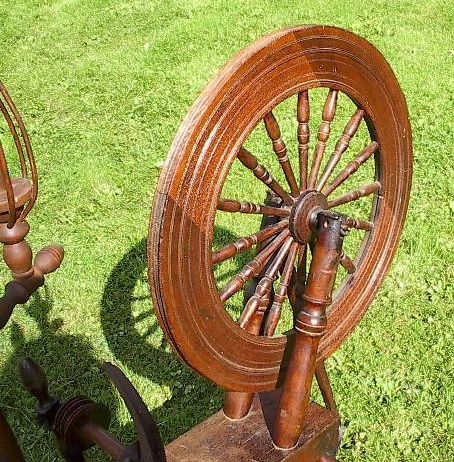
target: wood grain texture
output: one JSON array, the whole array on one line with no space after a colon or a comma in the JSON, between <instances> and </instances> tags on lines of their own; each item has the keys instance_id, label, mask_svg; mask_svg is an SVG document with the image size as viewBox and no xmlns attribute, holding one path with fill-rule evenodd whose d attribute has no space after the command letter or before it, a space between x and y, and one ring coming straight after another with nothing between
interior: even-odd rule
<instances>
[{"instance_id":1,"label":"wood grain texture","mask_svg":"<svg viewBox=\"0 0 454 462\"><path fill-rule=\"evenodd\" d=\"M336 413L326 410L315 404L311 404L308 410L307 422L297 446L293 449L285 451L277 449L272 442L259 399L255 397L250 413L242 420L234 421L225 417L222 410L175 440L165 447L168 462L302 462L316 462L328 451L333 451L337 448L339 419Z\"/></svg>"},{"instance_id":2,"label":"wood grain texture","mask_svg":"<svg viewBox=\"0 0 454 462\"><path fill-rule=\"evenodd\" d=\"M246 49L225 66L204 91L189 112L176 137L158 185L150 227L149 248L149 278L154 307L163 330L178 354L195 370L227 390L238 391L258 391L274 389L278 384L289 339L285 336L276 337L252 336L239 327L226 313L218 292L212 261L213 227L218 209L248 213L268 213L272 216L287 218L295 206L254 204L238 201L220 201L221 192L240 148L247 142L252 130L267 118L269 136L280 156L284 155L280 131L271 114L280 103L307 91L309 101L311 92L323 87L328 95L320 132L317 158L323 158L321 143L326 143L331 118L335 122L336 98L346 98L355 103L359 111L339 145L342 150L361 116L370 135L369 151L363 155L374 162L374 172L369 181L381 184L379 193L372 196L369 216L351 213L357 221L373 223L364 235L364 244L357 255L350 255L357 263L356 271L338 291L329 309L326 331L319 344L318 360L324 360L345 341L367 310L387 272L398 244L408 204L412 165L411 132L405 100L393 72L381 54L367 41L347 31L332 27L310 26L287 29L263 38ZM302 95L295 122L305 124L307 104ZM309 183L315 186L319 166L315 165ZM292 278L288 292L293 297L297 278ZM308 192L299 190L297 200ZM345 199L352 200L359 197L356 193ZM251 185L258 181L251 175ZM300 130L302 138L307 134Z\"/></svg>"}]
</instances>

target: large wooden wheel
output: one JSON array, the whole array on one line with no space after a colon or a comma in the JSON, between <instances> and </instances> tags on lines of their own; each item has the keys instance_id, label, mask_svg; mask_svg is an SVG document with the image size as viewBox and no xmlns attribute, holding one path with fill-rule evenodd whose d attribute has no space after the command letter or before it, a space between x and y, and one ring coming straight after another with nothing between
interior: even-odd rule
<instances>
[{"instance_id":1,"label":"large wooden wheel","mask_svg":"<svg viewBox=\"0 0 454 462\"><path fill-rule=\"evenodd\" d=\"M388 269L397 247L408 204L412 168L411 135L406 104L393 72L381 54L366 40L338 28L310 26L283 30L263 38L237 55L215 77L189 111L175 139L158 185L150 227L149 250L149 277L155 309L164 332L180 356L193 368L225 389L247 391L263 391L276 386L286 345L292 334L285 331L292 319L290 305L298 306L311 256L311 221L318 210L329 209L344 215L344 253L332 303L328 310L328 327L319 347L318 358L323 360L340 346L356 326L370 304ZM255 308L266 310L260 335L253 335L242 328ZM230 232L232 242L222 242Z\"/></svg>"}]
</instances>

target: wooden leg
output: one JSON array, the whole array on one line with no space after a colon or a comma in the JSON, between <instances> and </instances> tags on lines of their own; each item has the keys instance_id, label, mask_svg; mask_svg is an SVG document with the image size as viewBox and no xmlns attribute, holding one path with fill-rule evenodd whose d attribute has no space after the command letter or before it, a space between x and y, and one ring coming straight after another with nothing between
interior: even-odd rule
<instances>
[{"instance_id":1,"label":"wooden leg","mask_svg":"<svg viewBox=\"0 0 454 462\"><path fill-rule=\"evenodd\" d=\"M14 435L6 420L0 412L0 462L25 462Z\"/></svg>"},{"instance_id":2,"label":"wooden leg","mask_svg":"<svg viewBox=\"0 0 454 462\"><path fill-rule=\"evenodd\" d=\"M305 292L303 296L303 306L297 315L295 323L295 342L286 377L273 430L273 439L277 447L288 449L295 446L301 434L305 416L309 403L312 380L316 366L316 357L319 341L325 330L327 322L325 312L326 307L330 304L332 291L340 256L342 252L341 223L339 219L319 213L318 232Z\"/></svg>"},{"instance_id":3,"label":"wooden leg","mask_svg":"<svg viewBox=\"0 0 454 462\"><path fill-rule=\"evenodd\" d=\"M228 391L225 393L223 411L226 416L231 419L236 420L242 419L248 415L254 398L254 393L250 392L242 392ZM264 311L258 310L251 319L245 329L250 333L254 335L259 335L264 315Z\"/></svg>"},{"instance_id":4,"label":"wooden leg","mask_svg":"<svg viewBox=\"0 0 454 462\"><path fill-rule=\"evenodd\" d=\"M323 399L327 409L337 411L337 407L335 402L334 397L329 379L326 370L324 361L320 361L316 366L315 373L318 385L322 394Z\"/></svg>"}]
</instances>

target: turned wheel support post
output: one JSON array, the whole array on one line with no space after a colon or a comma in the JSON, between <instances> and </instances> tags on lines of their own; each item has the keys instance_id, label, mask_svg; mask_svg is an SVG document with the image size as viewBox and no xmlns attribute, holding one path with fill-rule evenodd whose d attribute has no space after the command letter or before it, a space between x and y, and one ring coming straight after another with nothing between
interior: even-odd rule
<instances>
[{"instance_id":1,"label":"turned wheel support post","mask_svg":"<svg viewBox=\"0 0 454 462\"><path fill-rule=\"evenodd\" d=\"M327 325L326 308L330 303L338 265L342 252L342 238L341 219L330 213L319 212L317 220L317 226L315 244L313 250L313 256L307 281L305 293L302 297L302 307L298 311L295 322L295 342L283 387L272 435L275 445L281 448L291 448L296 444L301 434L306 412L309 404L312 380L315 373L317 352L319 342L325 331Z\"/></svg>"}]
</instances>

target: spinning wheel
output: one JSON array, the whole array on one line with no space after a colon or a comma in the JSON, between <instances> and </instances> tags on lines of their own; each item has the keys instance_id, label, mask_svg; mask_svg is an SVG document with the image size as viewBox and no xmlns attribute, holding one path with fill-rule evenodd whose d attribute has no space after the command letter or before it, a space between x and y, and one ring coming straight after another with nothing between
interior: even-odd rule
<instances>
[{"instance_id":1,"label":"spinning wheel","mask_svg":"<svg viewBox=\"0 0 454 462\"><path fill-rule=\"evenodd\" d=\"M117 367L108 364L105 368L118 388L134 420L140 439L127 448L106 431L111 415L106 407L81 396L62 404L48 394L46 377L31 359L21 362L22 383L38 400L38 419L55 433L63 456L69 461L84 461L84 451L96 444L115 460L137 462L241 461L294 462L334 462L339 442L339 418L323 361L342 344L364 315L385 275L397 247L408 204L412 168L411 135L406 104L393 72L379 52L365 40L339 28L311 26L284 30L265 37L239 54L213 79L187 115L174 142L158 186L150 228L149 250L149 279L160 324L176 351L193 369L227 390L224 408L164 448L159 432L137 391ZM26 300L63 258L63 251L57 246L40 252L32 268L31 251L23 239L29 228L23 219L36 197L36 171L33 183L24 178L11 180L0 145L2 180L0 184L0 222L7 261L15 277L0 305L0 328L6 323L16 302ZM19 462L23 460L10 429L0 415L6 437L0 439L0 450ZM309 402L313 375L317 378L326 408ZM19 141L13 125L9 124L15 141ZM19 160L26 162L22 151L18 147ZM25 145L34 171L29 144Z\"/></svg>"},{"instance_id":2,"label":"spinning wheel","mask_svg":"<svg viewBox=\"0 0 454 462\"><path fill-rule=\"evenodd\" d=\"M283 368L283 355L293 330L276 335L276 324L289 308L285 300L289 298L295 313L300 310L313 246L315 222L319 212L340 217L345 248L340 263L344 269L338 275L331 305L327 308L327 326L318 348L318 361L328 357L342 344L358 323L370 304L388 269L397 247L408 203L411 178L411 135L406 104L393 72L381 54L368 42L346 31L331 27L298 27L271 34L247 48L227 64L206 88L187 115L175 139L158 185L150 228L149 253L150 281L154 304L161 326L175 349L193 369L227 390L258 392L275 388ZM216 248L214 240L215 224L230 214L235 217L235 224L256 215L263 216L262 224L238 226L252 231ZM285 138L280 119L281 108L292 108L295 126L293 139ZM238 262L228 281L219 282L218 266L230 261ZM237 320L228 311L230 299L242 300L241 290L244 294L244 306ZM261 130L269 139L266 145L257 142ZM238 193L235 198L224 195ZM350 238L355 244L348 248Z\"/></svg>"}]
</instances>

